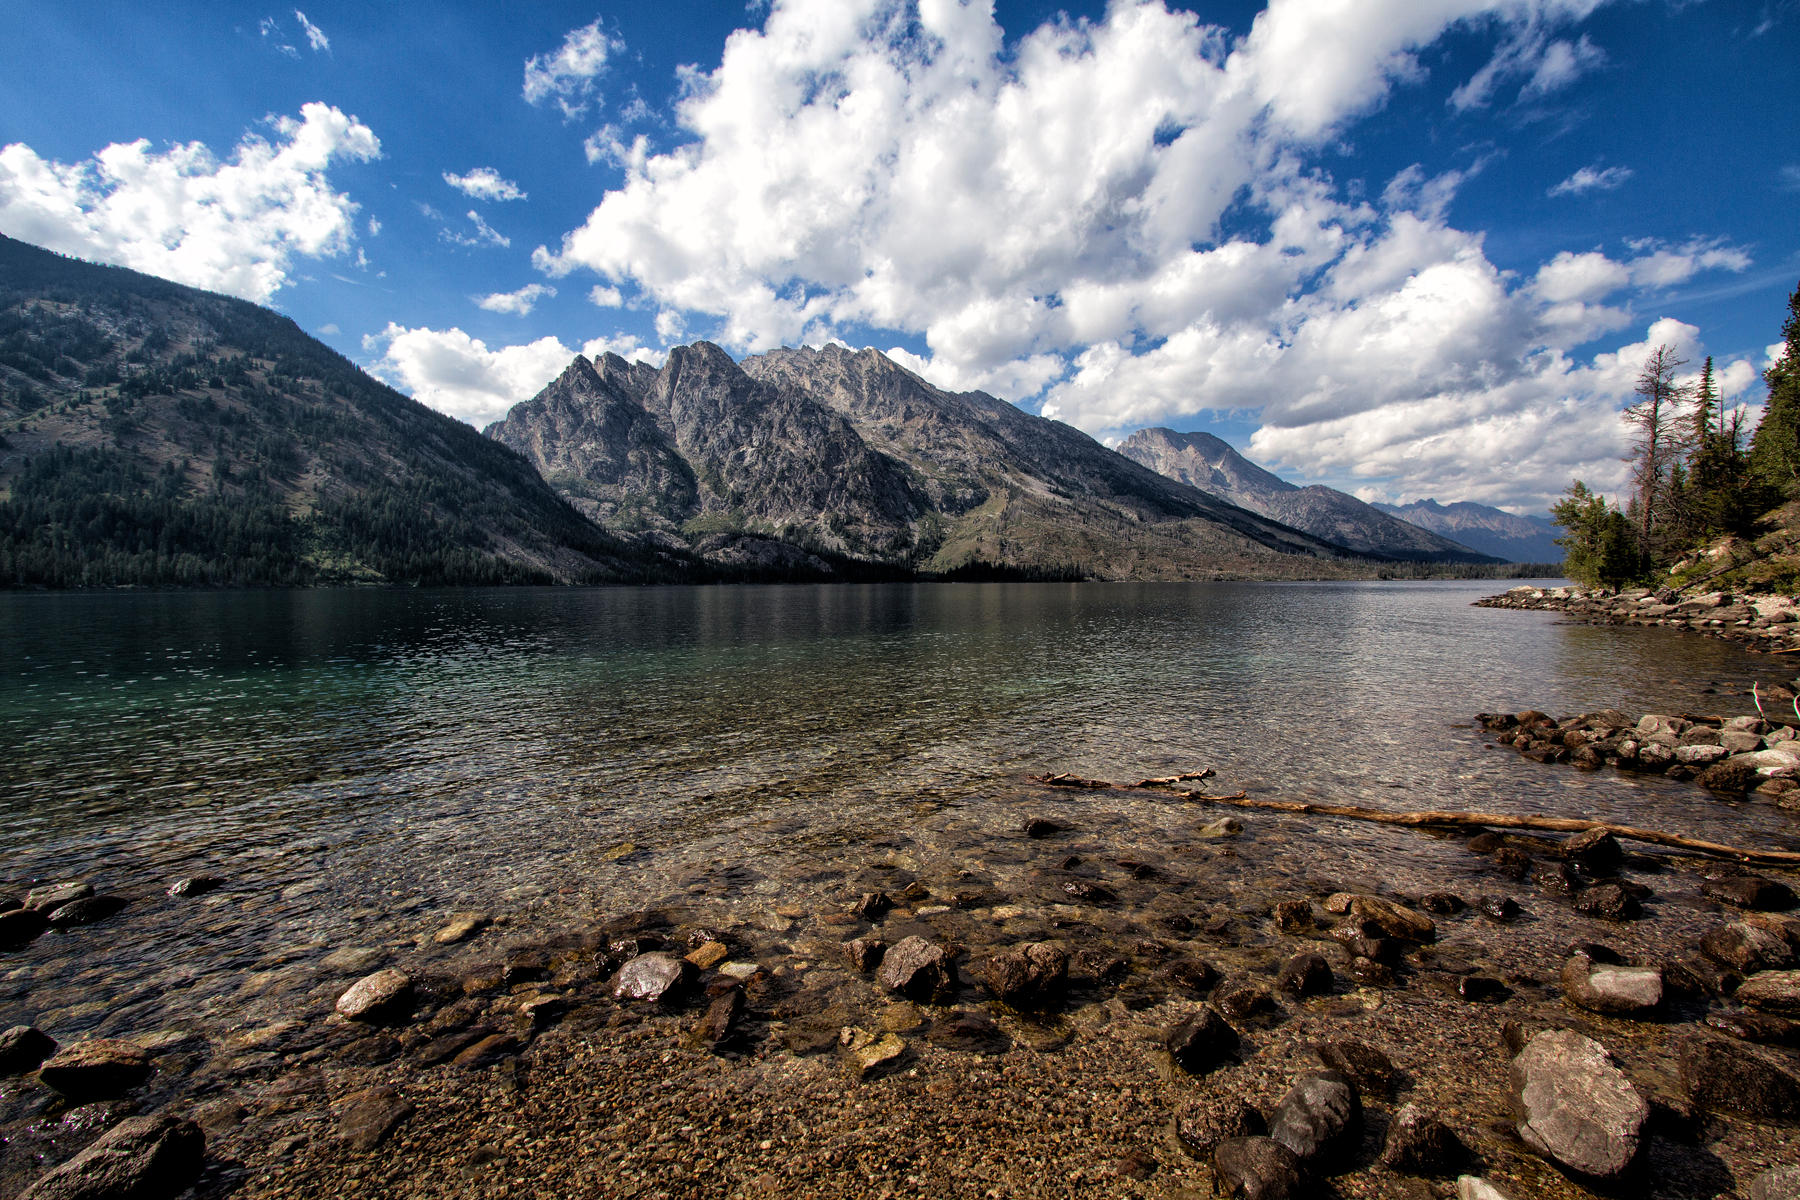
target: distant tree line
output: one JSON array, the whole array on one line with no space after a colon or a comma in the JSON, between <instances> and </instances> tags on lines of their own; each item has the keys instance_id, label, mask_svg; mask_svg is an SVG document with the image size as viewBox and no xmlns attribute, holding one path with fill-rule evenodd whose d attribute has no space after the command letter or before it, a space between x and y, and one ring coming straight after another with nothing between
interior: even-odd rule
<instances>
[{"instance_id":1,"label":"distant tree line","mask_svg":"<svg viewBox=\"0 0 1800 1200\"><path fill-rule=\"evenodd\" d=\"M1771 508L1800 495L1800 286L1795 287L1782 328L1786 352L1763 373L1769 396L1762 416L1746 445L1740 408L1727 408L1715 378L1712 358L1708 355L1696 380L1680 382L1676 373L1687 364L1669 345L1659 345L1646 357L1634 388L1637 399L1622 414L1633 432L1630 494L1622 510L1576 479L1551 514L1564 531L1565 575L1588 586L1617 586L1646 581L1699 548L1721 537L1749 535Z\"/></svg>"}]
</instances>

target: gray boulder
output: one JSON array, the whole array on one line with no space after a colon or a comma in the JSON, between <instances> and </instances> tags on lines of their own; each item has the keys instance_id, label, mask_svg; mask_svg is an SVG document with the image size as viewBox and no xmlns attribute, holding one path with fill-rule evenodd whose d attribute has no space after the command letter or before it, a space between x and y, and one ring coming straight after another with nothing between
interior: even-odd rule
<instances>
[{"instance_id":1,"label":"gray boulder","mask_svg":"<svg viewBox=\"0 0 1800 1200\"><path fill-rule=\"evenodd\" d=\"M1568 1030L1548 1030L1535 1034L1511 1063L1509 1077L1520 1137L1538 1153L1579 1174L1606 1180L1620 1175L1636 1157L1649 1108L1600 1043Z\"/></svg>"}]
</instances>

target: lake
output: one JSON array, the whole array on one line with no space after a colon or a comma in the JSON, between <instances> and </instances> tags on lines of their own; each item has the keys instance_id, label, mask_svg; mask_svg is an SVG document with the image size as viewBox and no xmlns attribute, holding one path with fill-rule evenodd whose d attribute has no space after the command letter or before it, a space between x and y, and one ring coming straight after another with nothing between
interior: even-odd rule
<instances>
[{"instance_id":1,"label":"lake","mask_svg":"<svg viewBox=\"0 0 1800 1200\"><path fill-rule=\"evenodd\" d=\"M1370 805L1588 815L1752 845L1796 847L1792 816L1760 802L1725 805L1686 783L1536 764L1485 745L1473 713L1514 709L1750 712L1749 682L1784 679L1785 663L1689 634L1558 624L1553 614L1471 608L1502 585L1482 583L913 585L566 590L0 595L1 895L77 877L134 902L106 923L45 936L0 960L0 1026L34 1021L57 1035L254 1028L307 1014L374 962L455 969L498 944L439 946L430 937L455 911L488 914L509 942L648 906L686 904L778 939L789 926L775 908L829 909L896 868L947 891L966 884L995 902L1042 889L1043 867L1018 828L1032 814L1068 823L1074 851L1173 858L1227 811L1145 793L1049 794L1025 778L1046 771L1122 780L1211 766L1216 790ZM1246 832L1186 893L1187 903L1247 904L1288 880L1390 888L1479 887L1492 867L1451 840L1384 827L1239 812ZM206 873L228 884L202 900L164 897L174 879Z\"/></svg>"}]
</instances>

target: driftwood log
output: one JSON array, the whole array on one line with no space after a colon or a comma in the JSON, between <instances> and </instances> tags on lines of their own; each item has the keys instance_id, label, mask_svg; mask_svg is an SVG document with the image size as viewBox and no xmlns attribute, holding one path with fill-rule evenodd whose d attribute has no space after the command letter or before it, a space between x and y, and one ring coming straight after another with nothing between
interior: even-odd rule
<instances>
[{"instance_id":1,"label":"driftwood log","mask_svg":"<svg viewBox=\"0 0 1800 1200\"><path fill-rule=\"evenodd\" d=\"M1572 833L1602 831L1622 839L1657 845L1702 856L1722 858L1753 865L1800 867L1800 852L1748 849L1664 832L1592 820L1537 815L1427 810L1397 811L1303 801L1249 798L1245 792L1228 795L1211 795L1174 787L1180 781L1209 776L1211 771L1146 780L1131 784L1114 784L1070 775L1032 776L1033 781L1050 786L1080 788L1090 790L1163 790L1177 798L1192 802L1217 803L1246 809L1345 818L1400 826L1460 828L1500 828Z\"/></svg>"}]
</instances>

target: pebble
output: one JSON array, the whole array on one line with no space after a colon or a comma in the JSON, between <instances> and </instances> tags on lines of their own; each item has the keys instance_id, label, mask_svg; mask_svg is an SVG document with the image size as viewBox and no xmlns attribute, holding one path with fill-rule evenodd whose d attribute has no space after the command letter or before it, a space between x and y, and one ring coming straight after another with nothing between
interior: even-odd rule
<instances>
[{"instance_id":1,"label":"pebble","mask_svg":"<svg viewBox=\"0 0 1800 1200\"><path fill-rule=\"evenodd\" d=\"M440 945L448 945L463 942L486 928L491 920L486 914L471 913L454 913L449 921L435 932L432 937L433 942Z\"/></svg>"}]
</instances>

